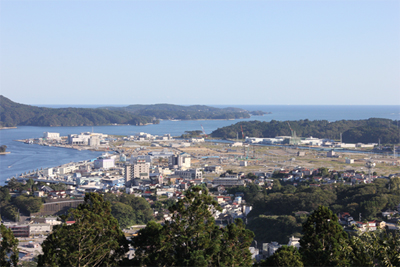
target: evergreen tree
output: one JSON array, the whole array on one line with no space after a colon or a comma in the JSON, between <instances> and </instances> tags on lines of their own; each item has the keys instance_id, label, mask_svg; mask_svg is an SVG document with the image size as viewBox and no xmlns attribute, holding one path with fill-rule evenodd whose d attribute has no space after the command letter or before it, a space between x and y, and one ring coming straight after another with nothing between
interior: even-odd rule
<instances>
[{"instance_id":1,"label":"evergreen tree","mask_svg":"<svg viewBox=\"0 0 400 267\"><path fill-rule=\"evenodd\" d=\"M269 257L265 260L260 262L257 266L290 266L303 267L304 265L302 261L301 255L297 249L296 247L290 246L283 246L277 250L273 255Z\"/></svg>"},{"instance_id":2,"label":"evergreen tree","mask_svg":"<svg viewBox=\"0 0 400 267\"><path fill-rule=\"evenodd\" d=\"M375 231L370 231L351 237L350 242L351 251L350 256L351 264L354 266L400 266L400 237L398 233L391 233L387 234L384 230L379 230Z\"/></svg>"},{"instance_id":3,"label":"evergreen tree","mask_svg":"<svg viewBox=\"0 0 400 267\"><path fill-rule=\"evenodd\" d=\"M105 201L102 196L96 193L91 193L85 195L85 203L78 206L78 208L71 211L69 217L73 219L75 223L71 225L62 224L54 229L52 234L42 243L43 255L39 255L38 264L41 266L116 266L128 250L128 243L116 220L111 214L111 207L109 202Z\"/></svg>"},{"instance_id":4,"label":"evergreen tree","mask_svg":"<svg viewBox=\"0 0 400 267\"><path fill-rule=\"evenodd\" d=\"M245 225L241 219L236 219L234 223L228 225L227 227L220 229L222 234L220 237L221 238L219 242L220 246L220 250L214 260L216 266L251 266L252 263L251 254L248 248L249 248L252 242L254 237L254 233L246 228Z\"/></svg>"},{"instance_id":5,"label":"evergreen tree","mask_svg":"<svg viewBox=\"0 0 400 267\"><path fill-rule=\"evenodd\" d=\"M327 207L321 206L316 210L314 211L303 225L303 236L300 240L300 253L302 254L304 263L307 266L325 266L346 265L348 260L346 251L348 247L347 243L348 237L338 222L338 218Z\"/></svg>"},{"instance_id":6,"label":"evergreen tree","mask_svg":"<svg viewBox=\"0 0 400 267\"><path fill-rule=\"evenodd\" d=\"M224 266L228 265L235 266L251 266L251 256L248 248L252 241L253 234L250 230L245 230L244 225L240 220L224 229L220 229L216 224L213 216L216 211L221 209L213 198L209 195L207 191L198 186L191 188L185 192L185 197L179 201L169 209L172 215L171 220L166 222L163 226L154 222L148 223L147 227L139 231L138 236L133 239L133 245L136 249L134 262L131 265L150 266Z\"/></svg>"},{"instance_id":7,"label":"evergreen tree","mask_svg":"<svg viewBox=\"0 0 400 267\"><path fill-rule=\"evenodd\" d=\"M17 238L15 238L11 230L12 229L8 229L2 224L1 223L0 230L1 238L2 238L0 250L0 266L6 266L4 267L13 266L17 266L19 259L19 253L18 244L19 242Z\"/></svg>"}]
</instances>

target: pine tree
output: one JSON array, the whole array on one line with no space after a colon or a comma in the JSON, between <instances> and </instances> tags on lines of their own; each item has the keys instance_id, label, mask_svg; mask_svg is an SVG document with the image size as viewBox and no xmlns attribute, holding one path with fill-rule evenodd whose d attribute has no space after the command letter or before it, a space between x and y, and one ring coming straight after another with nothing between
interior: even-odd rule
<instances>
[{"instance_id":1,"label":"pine tree","mask_svg":"<svg viewBox=\"0 0 400 267\"><path fill-rule=\"evenodd\" d=\"M217 255L214 261L217 266L250 266L252 263L251 254L248 248L249 248L252 242L254 237L254 233L246 228L245 230L245 225L241 219L236 219L234 223L230 224L224 228L220 229L221 233L220 238L220 250Z\"/></svg>"},{"instance_id":2,"label":"pine tree","mask_svg":"<svg viewBox=\"0 0 400 267\"><path fill-rule=\"evenodd\" d=\"M304 263L307 266L323 266L346 265L348 260L347 254L348 248L347 242L348 236L338 222L338 218L327 207L321 206L312 213L303 225L303 232L304 236L300 239L300 253L302 254Z\"/></svg>"},{"instance_id":3,"label":"pine tree","mask_svg":"<svg viewBox=\"0 0 400 267\"><path fill-rule=\"evenodd\" d=\"M71 211L69 217L73 219L75 223L71 225L62 224L54 229L52 234L42 243L43 255L39 255L38 264L41 266L116 266L128 250L128 243L116 220L111 214L111 207L109 202L105 201L102 196L96 193L91 193L85 195L85 203L78 206L78 208Z\"/></svg>"},{"instance_id":4,"label":"pine tree","mask_svg":"<svg viewBox=\"0 0 400 267\"><path fill-rule=\"evenodd\" d=\"M376 231L368 231L355 236L351 237L350 242L351 251L350 256L351 264L354 266L400 266L400 236L397 232L393 233L388 233L384 230L378 230Z\"/></svg>"},{"instance_id":5,"label":"pine tree","mask_svg":"<svg viewBox=\"0 0 400 267\"><path fill-rule=\"evenodd\" d=\"M150 222L147 227L139 231L138 236L133 239L133 245L136 249L134 262L131 265L153 266L250 266L252 262L249 247L252 241L254 234L250 231L245 229L242 221L238 220L233 224L225 228L220 229L216 224L213 216L214 212L221 209L205 189L197 186L191 188L185 192L185 197L179 201L169 209L172 215L171 220L166 222L163 226L154 222Z\"/></svg>"},{"instance_id":6,"label":"pine tree","mask_svg":"<svg viewBox=\"0 0 400 267\"><path fill-rule=\"evenodd\" d=\"M19 259L18 239L14 237L14 235L11 229L7 229L2 223L0 227L1 238L2 238L0 250L0 266L6 266L4 267L13 266L17 266Z\"/></svg>"}]
</instances>

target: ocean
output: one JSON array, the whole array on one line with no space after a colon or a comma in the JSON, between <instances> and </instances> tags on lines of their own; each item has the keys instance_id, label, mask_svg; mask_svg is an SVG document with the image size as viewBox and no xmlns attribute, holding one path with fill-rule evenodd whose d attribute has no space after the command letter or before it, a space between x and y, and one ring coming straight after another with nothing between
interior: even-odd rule
<instances>
[{"instance_id":1,"label":"ocean","mask_svg":"<svg viewBox=\"0 0 400 267\"><path fill-rule=\"evenodd\" d=\"M245 109L251 111L259 110L273 113L262 116L253 116L249 119L227 120L172 121L161 121L158 125L135 126L104 126L54 127L46 127L20 126L15 129L10 129L0 130L0 145L7 145L7 151L12 153L5 155L0 155L0 184L4 184L5 180L22 173L42 168L53 167L67 163L90 159L100 156L102 152L80 151L71 149L30 145L14 141L18 139L25 139L42 137L44 132L58 132L63 136L74 133L89 132L96 132L108 134L123 135L133 135L139 132L145 132L155 135L170 134L177 137L186 131L199 130L203 126L206 133L210 133L218 128L234 124L241 121L251 121L255 120L264 121L279 120L277 121L308 119L311 120L326 120L330 121L345 120L355 120L373 118L386 118L394 120L400 120L400 105L392 106L365 106L361 105L347 106L328 106L314 105L310 106L294 105L232 105L229 107L236 107ZM62 106L56 105L50 106L46 106L55 108L68 106L79 107L83 106L63 105ZM212 106L223 108L228 106L216 105ZM99 107L92 105L85 105L86 108L91 107Z\"/></svg>"}]
</instances>

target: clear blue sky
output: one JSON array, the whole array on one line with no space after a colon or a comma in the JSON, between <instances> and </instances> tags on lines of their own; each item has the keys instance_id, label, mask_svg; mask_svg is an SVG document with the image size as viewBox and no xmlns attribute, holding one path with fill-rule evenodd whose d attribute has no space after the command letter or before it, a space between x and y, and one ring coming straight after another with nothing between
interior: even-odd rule
<instances>
[{"instance_id":1,"label":"clear blue sky","mask_svg":"<svg viewBox=\"0 0 400 267\"><path fill-rule=\"evenodd\" d=\"M199 1L34 1L1 0L0 7L0 68L0 93L14 101L27 104L145 104L162 103L185 104L321 104L333 105L360 104L395 105L400 103L400 1L219 1L215 0Z\"/></svg>"}]
</instances>

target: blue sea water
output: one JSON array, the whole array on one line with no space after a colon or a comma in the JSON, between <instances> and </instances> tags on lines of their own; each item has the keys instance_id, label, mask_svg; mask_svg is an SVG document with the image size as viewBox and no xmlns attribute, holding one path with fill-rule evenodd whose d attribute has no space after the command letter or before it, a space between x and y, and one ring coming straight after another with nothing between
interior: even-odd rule
<instances>
[{"instance_id":1,"label":"blue sea water","mask_svg":"<svg viewBox=\"0 0 400 267\"><path fill-rule=\"evenodd\" d=\"M239 107L250 111L259 110L273 113L262 116L253 116L249 119L229 120L172 121L161 121L158 125L135 126L97 126L91 127L87 126L71 127L44 127L20 126L16 129L12 129L0 130L0 145L7 145L7 151L12 153L5 155L0 155L0 184L3 184L6 179L20 174L24 172L35 170L39 168L53 167L73 161L79 161L94 158L102 154L100 152L84 151L62 148L48 147L36 145L27 145L13 140L43 137L43 132L58 132L63 136L74 133L87 132L98 132L107 134L126 135L132 135L139 132L144 132L152 134L160 135L168 133L174 136L178 136L186 131L195 130L201 130L202 125L207 134L219 128L230 125L242 121L248 121L257 120L262 121L279 120L277 121L306 119L313 120L326 120L330 121L343 120L355 120L373 118L386 118L394 120L400 120L400 105L394 106L327 106L271 105L259 106L253 105L241 106L235 105L232 107ZM95 107L93 106L85 105L85 107ZM229 107L227 106L215 106L218 107Z\"/></svg>"}]
</instances>

